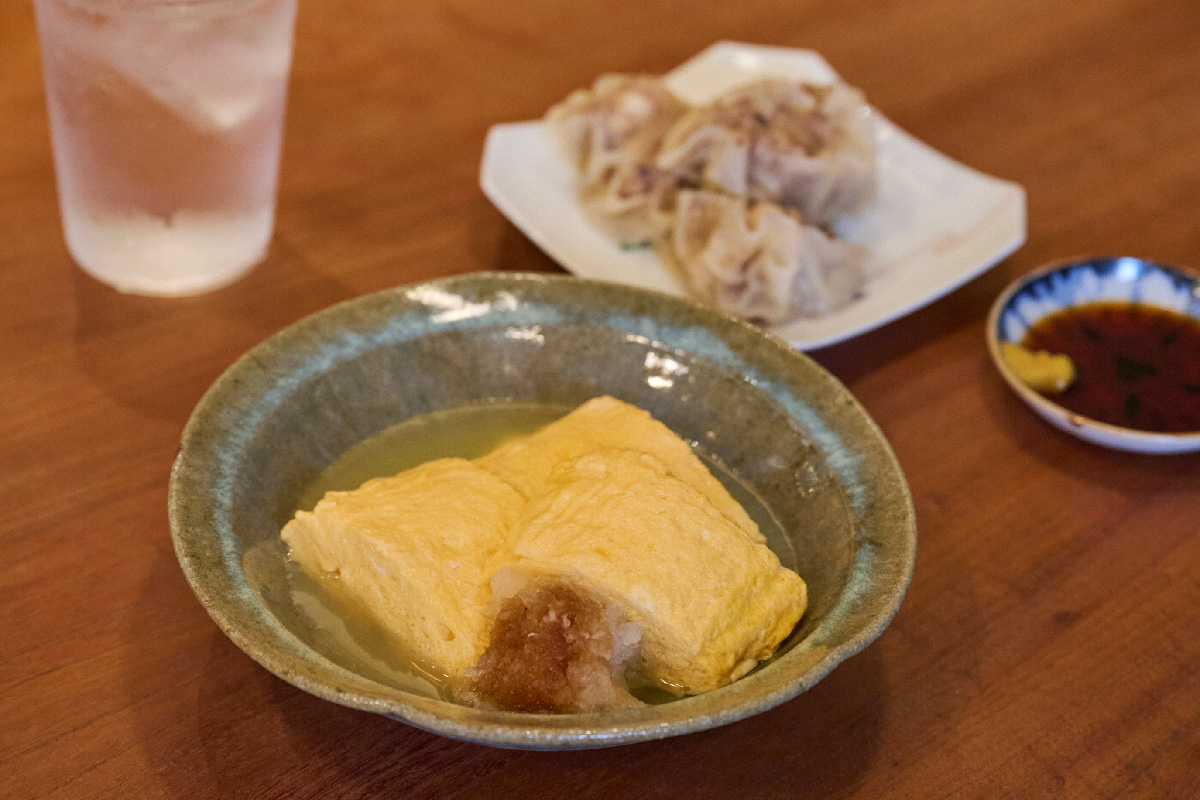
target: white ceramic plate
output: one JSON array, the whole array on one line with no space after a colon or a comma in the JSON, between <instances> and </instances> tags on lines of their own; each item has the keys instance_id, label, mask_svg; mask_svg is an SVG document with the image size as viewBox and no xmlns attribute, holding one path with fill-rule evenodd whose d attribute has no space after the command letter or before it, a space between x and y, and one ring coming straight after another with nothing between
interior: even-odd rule
<instances>
[{"instance_id":1,"label":"white ceramic plate","mask_svg":"<svg viewBox=\"0 0 1200 800\"><path fill-rule=\"evenodd\" d=\"M931 149L876 113L880 194L875 204L857 217L843 219L834 227L840 236L870 248L866 268L870 277L864 296L843 309L818 319L804 319L773 328L774 332L802 350L839 342L877 327L929 303L975 277L1018 248L1025 240L1025 196L1022 186L974 171ZM487 138L480 172L483 192L526 235L566 269L579 276L652 289L680 296L688 294L679 277L650 250L627 250L587 222L579 206L573 173L543 132L541 121L493 125ZM667 86L688 102L699 105L734 87L769 75L829 84L837 75L815 52L726 42L713 45L666 76Z\"/></svg>"}]
</instances>

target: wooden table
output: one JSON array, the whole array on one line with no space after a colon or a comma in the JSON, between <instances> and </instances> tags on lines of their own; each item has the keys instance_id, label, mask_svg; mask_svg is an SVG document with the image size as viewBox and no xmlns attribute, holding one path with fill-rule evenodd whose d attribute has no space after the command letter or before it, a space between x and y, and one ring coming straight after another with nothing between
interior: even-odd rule
<instances>
[{"instance_id":1,"label":"wooden table","mask_svg":"<svg viewBox=\"0 0 1200 800\"><path fill-rule=\"evenodd\" d=\"M474 0L302 0L276 236L269 260L234 287L194 299L166 300L121 296L75 269L61 241L33 17L28 1L0 6L0 724L0 796L17 798L730 797L1200 797L1200 456L1150 457L1103 450L1063 435L1035 418L1002 383L985 353L983 323L990 302L1009 280L1051 259L1082 253L1132 254L1200 267L1200 5L1188 0L986 1L744 0L737 2L486 3ZM262 670L220 633L195 599L175 561L166 518L167 477L185 419L204 390L240 353L297 318L337 301L405 282L476 270L557 270L479 192L476 171L487 126L534 116L602 71L665 71L719 38L816 48L892 120L940 150L983 171L1023 183L1029 194L1029 242L995 269L927 309L814 356L847 384L881 425L908 475L920 523L920 555L911 589L895 621L879 640L798 699L746 721L697 735L610 750L561 754L510 752L455 742L311 697Z\"/></svg>"}]
</instances>

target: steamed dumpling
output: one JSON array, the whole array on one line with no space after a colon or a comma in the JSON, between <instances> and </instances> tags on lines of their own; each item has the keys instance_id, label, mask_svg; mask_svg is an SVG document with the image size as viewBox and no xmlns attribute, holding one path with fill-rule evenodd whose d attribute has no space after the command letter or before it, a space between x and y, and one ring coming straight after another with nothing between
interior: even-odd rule
<instances>
[{"instance_id":1,"label":"steamed dumpling","mask_svg":"<svg viewBox=\"0 0 1200 800\"><path fill-rule=\"evenodd\" d=\"M568 159L582 175L586 184L601 178L611 164L627 155L652 156L666 132L687 110L687 106L666 88L661 79L653 76L610 74L598 78L591 89L577 90L547 112L545 120L554 139Z\"/></svg>"},{"instance_id":2,"label":"steamed dumpling","mask_svg":"<svg viewBox=\"0 0 1200 800\"><path fill-rule=\"evenodd\" d=\"M673 185L669 175L646 160L631 158L613 165L603 179L583 187L581 194L581 207L594 225L623 244L640 244L660 238L668 232L672 223L670 208L673 200Z\"/></svg>"},{"instance_id":3,"label":"steamed dumpling","mask_svg":"<svg viewBox=\"0 0 1200 800\"><path fill-rule=\"evenodd\" d=\"M804 225L795 213L765 201L751 201L708 190L686 190L679 192L672 242L674 253L694 293L732 314L769 323L782 323L799 316L817 316L839 309L853 299L865 281L860 265L864 254L860 247L833 239L819 228Z\"/></svg>"},{"instance_id":4,"label":"steamed dumpling","mask_svg":"<svg viewBox=\"0 0 1200 800\"><path fill-rule=\"evenodd\" d=\"M692 110L672 127L663 141L655 164L687 185L713 188L798 209L809 224L822 224L859 211L875 197L875 149L869 108L858 91L840 82L824 87L770 78L730 91L707 106Z\"/></svg>"},{"instance_id":5,"label":"steamed dumpling","mask_svg":"<svg viewBox=\"0 0 1200 800\"><path fill-rule=\"evenodd\" d=\"M624 242L640 242L660 236L670 227L670 217L666 210L673 178L653 163L666 131L686 112L688 106L672 94L656 76L606 75L599 78L590 90L578 90L548 111L545 119L547 130L580 176L582 204L594 223Z\"/></svg>"}]
</instances>

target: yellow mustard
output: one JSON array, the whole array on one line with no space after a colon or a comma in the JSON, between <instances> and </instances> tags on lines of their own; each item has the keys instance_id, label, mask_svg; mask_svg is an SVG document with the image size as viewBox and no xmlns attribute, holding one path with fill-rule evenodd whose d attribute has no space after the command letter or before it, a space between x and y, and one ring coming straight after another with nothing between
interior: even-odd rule
<instances>
[{"instance_id":1,"label":"yellow mustard","mask_svg":"<svg viewBox=\"0 0 1200 800\"><path fill-rule=\"evenodd\" d=\"M1061 393L1071 386L1076 377L1076 370L1073 362L1067 355L1053 354L1042 350L1032 351L1019 345L1010 343L1001 343L1000 348L1005 361L1021 381L1036 391L1051 394Z\"/></svg>"}]
</instances>

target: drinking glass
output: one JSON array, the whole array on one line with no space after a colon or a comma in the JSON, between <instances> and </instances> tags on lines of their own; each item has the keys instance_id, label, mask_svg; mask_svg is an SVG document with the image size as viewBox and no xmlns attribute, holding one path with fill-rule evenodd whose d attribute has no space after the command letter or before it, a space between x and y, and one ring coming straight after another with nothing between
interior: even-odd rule
<instances>
[{"instance_id":1,"label":"drinking glass","mask_svg":"<svg viewBox=\"0 0 1200 800\"><path fill-rule=\"evenodd\" d=\"M157 295L186 295L212 290L239 278L264 257L272 234L288 75L291 62L296 0L34 0L43 64L61 214L67 247L81 268L122 292Z\"/></svg>"}]
</instances>

